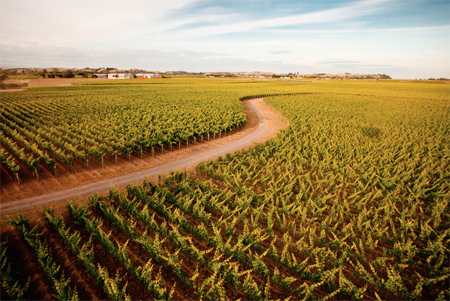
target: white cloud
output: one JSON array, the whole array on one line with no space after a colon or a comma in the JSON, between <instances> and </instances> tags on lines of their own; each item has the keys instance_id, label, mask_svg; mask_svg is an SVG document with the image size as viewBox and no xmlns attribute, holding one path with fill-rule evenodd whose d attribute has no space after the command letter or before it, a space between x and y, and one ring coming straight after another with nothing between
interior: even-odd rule
<instances>
[{"instance_id":1,"label":"white cloud","mask_svg":"<svg viewBox=\"0 0 450 301\"><path fill-rule=\"evenodd\" d=\"M232 24L209 26L193 29L188 29L181 32L182 34L186 34L192 36L213 35L231 33L255 30L265 28L306 24L317 24L332 23L372 14L379 12L386 9L386 3L391 0L363 0L365 1L354 2L345 6L316 12L287 16L262 20L243 22L239 22Z\"/></svg>"},{"instance_id":2,"label":"white cloud","mask_svg":"<svg viewBox=\"0 0 450 301\"><path fill-rule=\"evenodd\" d=\"M441 32L445 31L450 34L450 25L444 25L442 26L430 26L414 27L380 28L358 28L338 29L336 28L323 30L319 29L278 29L274 28L268 29L262 29L266 33L271 33L278 34L282 33L291 34L330 34L353 33L366 33L377 34L400 33L413 33L417 34L420 33Z\"/></svg>"},{"instance_id":3,"label":"white cloud","mask_svg":"<svg viewBox=\"0 0 450 301\"><path fill-rule=\"evenodd\" d=\"M67 1L45 0L34 1L24 0L18 1L2 0L0 13L1 21L1 38L13 40L18 37L22 40L38 42L42 44L63 45L69 43L73 45L77 43L95 43L107 41L115 41L126 40L147 33L150 28L156 31L163 26L167 25L163 17L172 10L181 8L199 0L148 1L144 0L123 1L111 0L99 0L91 1L87 0ZM193 20L185 20L189 23ZM174 24L180 24L179 20Z\"/></svg>"},{"instance_id":4,"label":"white cloud","mask_svg":"<svg viewBox=\"0 0 450 301\"><path fill-rule=\"evenodd\" d=\"M186 67L191 66L192 62L199 62L213 59L230 57L228 53L217 53L205 51L178 50L166 51L143 49L118 48L108 49L70 47L50 46L39 46L24 44L7 44L1 43L0 47L2 55L0 63L0 66L41 67L58 66L65 67L70 61L70 67L74 67L79 68L87 66L97 67L106 66L128 69L129 68L142 68L166 70L164 63L168 65L180 64ZM173 66L172 70L178 69Z\"/></svg>"},{"instance_id":5,"label":"white cloud","mask_svg":"<svg viewBox=\"0 0 450 301\"><path fill-rule=\"evenodd\" d=\"M268 51L268 53L273 54L292 54L293 52L289 50L281 50L279 51Z\"/></svg>"}]
</instances>

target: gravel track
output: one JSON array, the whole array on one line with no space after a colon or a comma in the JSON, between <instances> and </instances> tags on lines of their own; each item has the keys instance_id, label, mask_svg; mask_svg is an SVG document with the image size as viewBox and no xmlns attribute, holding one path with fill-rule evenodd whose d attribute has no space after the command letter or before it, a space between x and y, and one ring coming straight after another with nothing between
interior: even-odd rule
<instances>
[{"instance_id":1,"label":"gravel track","mask_svg":"<svg viewBox=\"0 0 450 301\"><path fill-rule=\"evenodd\" d=\"M0 204L0 212L1 214L14 212L46 204L73 198L78 196L82 196L92 194L96 192L104 192L114 185L120 186L141 181L146 177L151 178L164 173L200 163L202 161L216 158L241 149L247 146L259 138L263 137L270 131L269 122L263 112L259 110L255 103L263 102L263 99L255 99L250 102L250 106L258 118L258 125L257 129L246 136L222 146L173 162L156 167L105 180L52 193L42 195L4 204Z\"/></svg>"}]
</instances>

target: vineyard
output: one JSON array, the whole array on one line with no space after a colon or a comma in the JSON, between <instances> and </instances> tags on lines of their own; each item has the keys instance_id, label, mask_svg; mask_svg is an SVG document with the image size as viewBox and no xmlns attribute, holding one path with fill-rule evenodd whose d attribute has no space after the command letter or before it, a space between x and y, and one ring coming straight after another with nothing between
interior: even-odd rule
<instances>
[{"instance_id":1,"label":"vineyard","mask_svg":"<svg viewBox=\"0 0 450 301\"><path fill-rule=\"evenodd\" d=\"M8 188L6 198L8 202L14 199L10 195L19 192L18 185L24 184L29 198L34 192L38 194L52 192L51 186L66 189L100 179L104 176L112 177L132 171L149 164L150 159L165 153L187 148L191 145L211 141L243 129L247 118L239 99L249 95L243 93L260 93L258 87L271 94L285 94L299 91L299 86L273 83L266 83L251 85L245 82L186 80L161 81L156 83L148 80L129 80L112 82L104 81L79 84L68 87L34 87L19 93L2 93L0 132L2 170L1 185Z\"/></svg>"},{"instance_id":2,"label":"vineyard","mask_svg":"<svg viewBox=\"0 0 450 301\"><path fill-rule=\"evenodd\" d=\"M1 128L2 158L8 169L19 182L21 166L31 172L38 178L40 169L46 169L56 173L57 165L73 172L75 163L89 168L89 161L96 160L104 165L106 160L116 163L119 155L130 160L132 155L142 156L143 152L152 154L183 145L189 145L189 140L209 139L238 127L244 123L246 118L238 99L233 99L226 95L220 97L213 91L209 93L201 93L198 87L189 92L190 85L184 84L167 88L163 85L154 86L150 84L130 87L125 87L117 85L94 85L63 89L57 88L30 89L24 93L7 94L2 95L1 112Z\"/></svg>"},{"instance_id":3,"label":"vineyard","mask_svg":"<svg viewBox=\"0 0 450 301\"><path fill-rule=\"evenodd\" d=\"M246 96L281 94L264 100L289 120L289 126L275 138L250 148L199 164L193 174L177 171L161 176L155 184L145 178L140 185L128 185L123 191L113 186L106 195L94 194L82 205L70 200L60 213L48 206L36 220L19 214L2 222L1 253L2 299L135 300L139 299L196 300L276 300L280 299L335 300L448 300L450 296L449 246L450 242L450 163L449 103L448 85L381 82L374 84L366 82L290 83L225 80L179 80L169 84L130 84L126 81L105 82L60 88L32 89L2 101L2 165L15 170L26 164L21 157L41 158L35 167L52 169L53 164L63 164L63 160L55 155L57 149L73 159L71 164L81 164L89 158L101 160L91 149L95 147L112 162L115 156L139 155L140 151L166 147L234 128L246 121L238 101ZM50 136L65 141L54 145L55 152L43 147L51 143ZM69 144L76 148L70 151L62 147ZM87 157L77 158L78 151Z\"/></svg>"}]
</instances>

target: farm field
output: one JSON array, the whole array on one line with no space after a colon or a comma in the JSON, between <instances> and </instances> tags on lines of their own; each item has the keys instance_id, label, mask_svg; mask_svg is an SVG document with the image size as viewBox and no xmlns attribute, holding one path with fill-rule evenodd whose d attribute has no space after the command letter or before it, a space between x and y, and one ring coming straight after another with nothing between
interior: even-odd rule
<instances>
[{"instance_id":1,"label":"farm field","mask_svg":"<svg viewBox=\"0 0 450 301\"><path fill-rule=\"evenodd\" d=\"M22 93L7 93L2 97L1 118L2 116L1 131L2 144L11 152L2 156L13 155L19 158L22 164L38 178L38 163L53 171L57 168L57 163L74 172L75 160L89 167L89 161L95 159L104 163L105 156L117 162L117 156L122 155L131 159L131 153L140 154L145 150L154 152L156 146L163 152L164 146L169 147L183 143L188 144L190 138L194 138L234 128L245 122L245 114L239 100L223 99L222 103L218 99L210 101L206 96L214 96L209 93L200 94L198 89L192 93L187 92L180 96L181 91L189 89L189 85L172 86L170 90L161 85L154 87L150 84L129 88L115 83L111 85L90 85L82 87L77 86L63 89L57 87L30 89ZM16 166L12 163L6 165L20 182ZM189 97L189 101L184 101L181 97Z\"/></svg>"},{"instance_id":2,"label":"farm field","mask_svg":"<svg viewBox=\"0 0 450 301\"><path fill-rule=\"evenodd\" d=\"M4 92L2 96L0 129L2 142L2 189L5 193L2 202L9 201L35 193L50 192L54 189L65 189L84 183L133 171L148 165L143 159L201 142L213 140L245 127L246 114L238 98L245 94L242 86L230 81L223 83L219 81L185 80L158 81L146 80L110 81L102 80L76 86L31 88L23 92ZM269 91L280 91L280 84L271 84ZM284 92L292 90L292 87L284 87ZM256 88L248 91L255 92Z\"/></svg>"},{"instance_id":3,"label":"farm field","mask_svg":"<svg viewBox=\"0 0 450 301\"><path fill-rule=\"evenodd\" d=\"M260 98L243 100L242 103L246 111L247 120L244 126L238 131L229 135L223 136L211 141L201 141L183 148L156 155L123 162L114 167L123 168L122 175L112 174L97 181L82 185L75 186L69 189L64 189L50 193L33 195L34 189L26 190L20 189L21 195L29 195L29 197L2 202L0 206L0 213L7 214L24 210L42 210L51 203L63 206L62 201L76 197L81 201L93 193L101 192L106 193L112 185L116 185L122 190L126 185L139 183L145 178L155 182L161 174L166 174L182 167L185 173L195 171L195 166L199 163L206 160L214 160L220 156L251 147L256 143L263 142L276 136L279 131L288 125L287 120L279 113ZM2 200L15 195L6 189L2 196ZM42 180L38 182L43 187L49 184ZM25 185L16 185L15 189L21 188ZM127 172L128 165L133 172ZM123 167L124 162L128 164Z\"/></svg>"},{"instance_id":4,"label":"farm field","mask_svg":"<svg viewBox=\"0 0 450 301\"><path fill-rule=\"evenodd\" d=\"M4 81L5 84L18 83L27 83L28 87L52 86L69 85L73 83L94 81L105 80L100 78L42 78L36 77L32 78L28 78L25 76L14 76ZM29 76L32 77L34 76Z\"/></svg>"},{"instance_id":5,"label":"farm field","mask_svg":"<svg viewBox=\"0 0 450 301\"><path fill-rule=\"evenodd\" d=\"M114 157L107 149L110 135L130 148L112 148L120 152L120 156L139 155L139 147L147 152L191 139L237 127L245 121L239 99L250 95L294 94L287 96L266 97L265 100L289 120L289 126L274 138L251 148L198 164L195 173L186 174L180 170L160 177L158 182L145 181L122 190L112 187L106 195L94 194L84 203L72 201L63 209L46 208L40 217L19 215L2 222L2 299L77 299L90 300L155 299L274 300L279 299L446 300L450 298L449 261L450 225L448 204L450 197L449 84L409 83L382 81L377 83L332 81L321 84L224 80L177 80L156 85L128 82L83 84L61 88L34 88L16 95L34 95L34 102L27 98L2 101L2 121L10 118L19 121L27 117L51 128L60 123L71 130L80 127L80 137L92 135L105 156ZM148 115L153 113L150 126L157 124L162 134L153 139L155 131L143 136L137 130ZM157 95L161 106L160 111L145 110L145 97ZM58 94L70 110L58 116L55 102L49 101ZM188 109L192 99L199 108L213 98L217 103L204 105L212 110L210 114ZM117 107L102 106L102 95L110 95ZM88 158L96 158L87 142L80 141ZM175 102L180 111L190 112L190 118L183 118L174 108ZM85 160L74 155L74 162L82 167ZM123 95L120 102L115 102L114 95ZM3 130L2 139L13 137ZM172 123L183 125L179 128L166 126ZM137 103L141 113L135 117ZM164 95L174 95L170 101ZM153 137L140 140L134 137Z\"/></svg>"}]
</instances>

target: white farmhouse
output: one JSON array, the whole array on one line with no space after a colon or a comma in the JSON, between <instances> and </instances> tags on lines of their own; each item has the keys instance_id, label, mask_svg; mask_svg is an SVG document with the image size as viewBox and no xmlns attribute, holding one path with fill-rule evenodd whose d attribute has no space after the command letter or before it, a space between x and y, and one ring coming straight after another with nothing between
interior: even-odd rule
<instances>
[{"instance_id":1,"label":"white farmhouse","mask_svg":"<svg viewBox=\"0 0 450 301\"><path fill-rule=\"evenodd\" d=\"M133 78L133 75L131 74L125 74L116 73L112 74L96 74L94 75L98 78L117 79L128 79Z\"/></svg>"},{"instance_id":2,"label":"white farmhouse","mask_svg":"<svg viewBox=\"0 0 450 301\"><path fill-rule=\"evenodd\" d=\"M145 78L149 79L154 78L161 78L163 77L159 74L136 74L136 78Z\"/></svg>"},{"instance_id":3,"label":"white farmhouse","mask_svg":"<svg viewBox=\"0 0 450 301\"><path fill-rule=\"evenodd\" d=\"M108 75L108 79L128 79L133 78L133 75L131 74L115 73L117 74L110 74Z\"/></svg>"}]
</instances>

